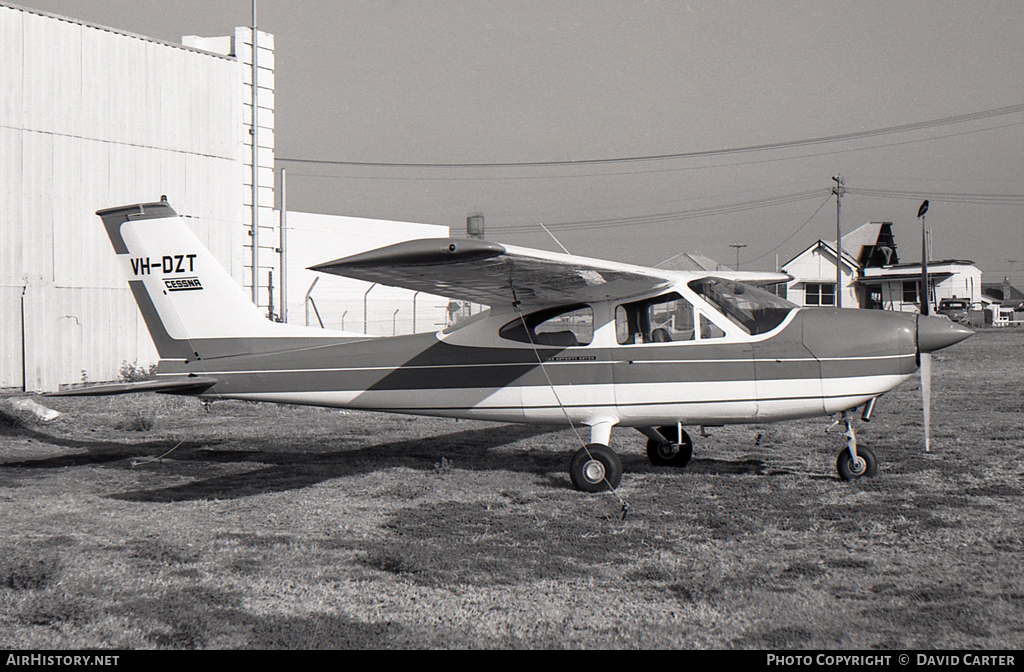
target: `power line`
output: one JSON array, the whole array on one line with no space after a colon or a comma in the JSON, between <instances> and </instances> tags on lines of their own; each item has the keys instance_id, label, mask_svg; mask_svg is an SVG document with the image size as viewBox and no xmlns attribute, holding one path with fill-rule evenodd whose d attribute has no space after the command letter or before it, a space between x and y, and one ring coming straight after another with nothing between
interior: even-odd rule
<instances>
[{"instance_id":1,"label":"power line","mask_svg":"<svg viewBox=\"0 0 1024 672\"><path fill-rule=\"evenodd\" d=\"M823 188L778 196L688 210L635 216L592 220L583 220L546 224L549 228L561 230L588 230L654 224L742 212L814 199L827 194L830 198L833 193L831 189ZM963 193L919 191L902 191L844 187L844 194L917 200L925 196L938 202L954 202L984 205L1024 205L1024 195L984 193ZM536 225L526 224L495 228L503 233L517 233L534 231ZM796 230L801 231L810 220ZM783 244L794 236L790 235ZM762 257L746 261L756 261ZM780 245L768 252L778 249Z\"/></svg>"},{"instance_id":2,"label":"power line","mask_svg":"<svg viewBox=\"0 0 1024 672\"><path fill-rule=\"evenodd\" d=\"M824 200L810 217L792 233L776 246L759 256L745 261L749 264L758 261L768 256L772 253L780 249L805 228L831 199L831 191L829 196Z\"/></svg>"},{"instance_id":3,"label":"power line","mask_svg":"<svg viewBox=\"0 0 1024 672\"><path fill-rule=\"evenodd\" d=\"M847 193L857 195L910 200L919 200L926 197L931 200L958 203L993 205L1024 205L1024 194L972 193L934 192L928 190L914 191L903 191L879 189L857 188L846 188Z\"/></svg>"},{"instance_id":4,"label":"power line","mask_svg":"<svg viewBox=\"0 0 1024 672\"><path fill-rule=\"evenodd\" d=\"M966 114L876 129L805 139L723 149L630 157L550 161L465 163L442 163L368 162L278 157L277 161L303 164L399 168L507 168L598 165L688 159L784 149L867 138L926 129L1024 112L1024 103Z\"/></svg>"},{"instance_id":5,"label":"power line","mask_svg":"<svg viewBox=\"0 0 1024 672\"><path fill-rule=\"evenodd\" d=\"M958 137L1019 126L1024 126L1024 120L980 129L935 135L925 138L871 145L864 147L845 148L818 152L724 163L641 170L630 170L607 172L569 173L502 176L447 176L345 175L330 175L319 173L292 172L290 175L319 179L401 182L405 181L418 182L456 182L497 181L504 182L627 176L632 176L670 173L754 165L811 158L898 147Z\"/></svg>"},{"instance_id":6,"label":"power line","mask_svg":"<svg viewBox=\"0 0 1024 672\"><path fill-rule=\"evenodd\" d=\"M812 199L831 193L828 189L821 188L813 190L735 203L683 211L597 220L584 220L551 224L546 224L547 228L562 230L589 230L653 224L748 211ZM513 225L506 227L498 227L493 230L504 233L532 232L537 225Z\"/></svg>"}]
</instances>

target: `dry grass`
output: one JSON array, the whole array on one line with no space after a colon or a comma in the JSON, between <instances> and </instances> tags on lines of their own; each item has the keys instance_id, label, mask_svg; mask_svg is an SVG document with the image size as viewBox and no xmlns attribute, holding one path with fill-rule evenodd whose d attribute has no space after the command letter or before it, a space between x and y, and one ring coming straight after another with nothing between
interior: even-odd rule
<instances>
[{"instance_id":1,"label":"dry grass","mask_svg":"<svg viewBox=\"0 0 1024 672\"><path fill-rule=\"evenodd\" d=\"M824 434L825 420L717 429L710 438L696 438L695 461L683 472L648 466L640 433L621 429L612 434L627 471L619 492L630 508L625 521L615 495L585 496L573 490L565 471L573 441L570 432L541 428L227 402L205 409L197 400L155 396L42 400L65 415L46 426L0 406L0 648L494 648L952 648L1019 649L1024 645L1024 529L1024 478L1021 351L1024 333L1007 330L983 332L937 357L932 454L924 454L915 380L879 401L872 423L859 426L860 437L881 459L880 477L850 484L838 481L833 467L843 436Z\"/></svg>"}]
</instances>

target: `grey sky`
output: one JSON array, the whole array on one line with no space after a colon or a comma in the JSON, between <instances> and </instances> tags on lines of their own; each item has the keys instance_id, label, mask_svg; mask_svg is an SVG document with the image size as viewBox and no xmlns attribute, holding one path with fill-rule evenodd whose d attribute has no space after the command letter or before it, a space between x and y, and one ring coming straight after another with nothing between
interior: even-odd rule
<instances>
[{"instance_id":1,"label":"grey sky","mask_svg":"<svg viewBox=\"0 0 1024 672\"><path fill-rule=\"evenodd\" d=\"M650 156L758 145L884 128L1024 103L1024 4L1018 0L974 2L934 0L824 2L640 1L309 1L259 0L259 26L276 37L276 155L285 158L397 163L514 163ZM1024 194L1024 112L854 141L696 159L580 166L504 168L399 168L278 163L288 169L290 209L446 224L458 235L472 211L485 213L489 239L555 249L537 222L552 226L562 243L575 253L637 263L655 263L678 252L697 250L730 264L736 260L730 243L745 243L740 262L747 268L773 268L815 240L835 236L835 199L827 196L833 174L842 173L849 188L915 192L907 199L847 195L842 202L844 232L869 220L893 220L902 260L919 260L918 193L933 200L927 222L934 233L933 258L973 258L992 282L1007 274L1024 287L1024 206L947 202L933 194ZM174 42L184 34L221 35L250 22L250 0L20 0L24 5ZM817 190L822 194L786 204L715 215L658 217L654 223L559 229L559 224L681 213Z\"/></svg>"}]
</instances>

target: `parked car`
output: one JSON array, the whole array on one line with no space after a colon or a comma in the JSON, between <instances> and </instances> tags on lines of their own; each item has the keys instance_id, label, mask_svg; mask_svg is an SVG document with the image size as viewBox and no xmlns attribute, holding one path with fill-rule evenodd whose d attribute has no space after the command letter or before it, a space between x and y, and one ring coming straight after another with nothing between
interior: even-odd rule
<instances>
[{"instance_id":1,"label":"parked car","mask_svg":"<svg viewBox=\"0 0 1024 672\"><path fill-rule=\"evenodd\" d=\"M968 320L968 316L970 309L970 303L968 299L951 298L941 299L937 308L937 314L945 316L954 322L964 323Z\"/></svg>"}]
</instances>

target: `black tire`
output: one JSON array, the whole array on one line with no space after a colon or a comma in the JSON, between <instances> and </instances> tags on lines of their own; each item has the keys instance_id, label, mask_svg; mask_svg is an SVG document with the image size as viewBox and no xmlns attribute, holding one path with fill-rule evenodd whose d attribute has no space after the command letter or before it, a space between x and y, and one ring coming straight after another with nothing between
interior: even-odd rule
<instances>
[{"instance_id":1,"label":"black tire","mask_svg":"<svg viewBox=\"0 0 1024 672\"><path fill-rule=\"evenodd\" d=\"M858 446L857 455L861 459L855 464L848 448L844 448L839 454L837 460L837 468L840 478L847 481L855 480L860 478L873 477L877 474L877 461L872 451L866 447Z\"/></svg>"},{"instance_id":2,"label":"black tire","mask_svg":"<svg viewBox=\"0 0 1024 672\"><path fill-rule=\"evenodd\" d=\"M647 452L650 463L657 466L669 466L679 468L685 467L693 457L693 446L691 437L684 431L677 437L677 426L668 426L659 428L659 433L666 437L667 441L661 443L650 438L647 443Z\"/></svg>"},{"instance_id":3,"label":"black tire","mask_svg":"<svg viewBox=\"0 0 1024 672\"><path fill-rule=\"evenodd\" d=\"M617 488L620 484L623 470L621 460L617 454L608 447L601 444L589 444L584 448L579 449L573 456L570 462L569 471L573 485L579 490L585 492L599 492Z\"/></svg>"}]
</instances>

